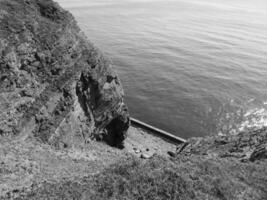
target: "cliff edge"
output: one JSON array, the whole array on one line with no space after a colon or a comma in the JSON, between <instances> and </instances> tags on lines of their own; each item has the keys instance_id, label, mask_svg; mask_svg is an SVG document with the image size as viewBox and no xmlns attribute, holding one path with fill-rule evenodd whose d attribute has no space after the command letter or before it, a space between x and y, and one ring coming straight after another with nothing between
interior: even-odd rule
<instances>
[{"instance_id":1,"label":"cliff edge","mask_svg":"<svg viewBox=\"0 0 267 200\"><path fill-rule=\"evenodd\" d=\"M18 137L22 139L34 137L45 143L51 144L60 148L84 142L91 138L105 139L112 145L121 147L129 125L129 116L127 108L123 101L123 91L120 80L112 68L110 61L103 56L86 38L77 25L72 15L50 0L0 0L0 7L0 111L0 137Z\"/></svg>"},{"instance_id":2,"label":"cliff edge","mask_svg":"<svg viewBox=\"0 0 267 200\"><path fill-rule=\"evenodd\" d=\"M107 59L88 41L79 28L71 14L61 8L51 0L0 0L0 193L0 199L28 199L75 199L79 200L92 199L97 200L110 199L117 200L121 199L156 200L177 199L248 200L267 200L267 128L231 135L189 139L186 143L179 145L163 139L136 127L130 127L129 113L123 101L123 91L120 80Z\"/></svg>"}]
</instances>

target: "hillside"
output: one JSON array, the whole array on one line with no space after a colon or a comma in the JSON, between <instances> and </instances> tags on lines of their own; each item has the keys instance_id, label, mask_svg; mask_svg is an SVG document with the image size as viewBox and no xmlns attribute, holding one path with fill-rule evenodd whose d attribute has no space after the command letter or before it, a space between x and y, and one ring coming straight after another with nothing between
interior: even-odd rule
<instances>
[{"instance_id":1,"label":"hillside","mask_svg":"<svg viewBox=\"0 0 267 200\"><path fill-rule=\"evenodd\" d=\"M113 146L121 146L129 125L129 117L128 110L123 101L123 91L121 83L111 64L94 45L90 43L78 27L76 22L71 14L61 8L51 0L1 0L0 5L0 50L1 54L0 65L1 74L0 83L0 106L1 111L0 120L0 135L7 137L19 137L23 139L33 136L43 142L58 147L62 147L81 143L92 137L105 137Z\"/></svg>"},{"instance_id":2,"label":"hillside","mask_svg":"<svg viewBox=\"0 0 267 200\"><path fill-rule=\"evenodd\" d=\"M189 139L186 143L178 145L139 128L131 126L128 109L124 102L122 85L110 62L82 33L72 15L51 0L0 0L0 135L0 199L75 199L79 200L92 199L133 199L154 199L210 199L214 200L251 199L260 200L267 199L267 128L231 135Z\"/></svg>"},{"instance_id":3,"label":"hillside","mask_svg":"<svg viewBox=\"0 0 267 200\"><path fill-rule=\"evenodd\" d=\"M1 199L103 199L174 199L214 199L223 200L227 199L254 200L267 199L267 133L266 129L239 134L235 136L221 136L189 139L188 143L177 146L168 143L161 139L131 127L129 135L125 142L128 147L122 150L108 146L103 143L93 141L82 148L74 148L62 150L55 150L50 146L31 141L1 143L0 153L1 157L0 164L0 189ZM154 141L153 145L140 141L144 145L151 149L156 146L159 150L149 159L141 159L139 154L134 153L129 146L136 144L131 140L138 139L138 135L144 135ZM172 150L175 152L171 156L166 153Z\"/></svg>"}]
</instances>

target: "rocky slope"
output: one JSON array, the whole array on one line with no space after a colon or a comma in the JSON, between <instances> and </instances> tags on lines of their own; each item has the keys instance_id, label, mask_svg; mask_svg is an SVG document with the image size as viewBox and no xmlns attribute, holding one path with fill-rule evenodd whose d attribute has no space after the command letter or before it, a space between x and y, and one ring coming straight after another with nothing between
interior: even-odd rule
<instances>
[{"instance_id":1,"label":"rocky slope","mask_svg":"<svg viewBox=\"0 0 267 200\"><path fill-rule=\"evenodd\" d=\"M88 41L77 26L72 16L50 0L0 0L0 149L0 199L101 199L152 199L218 199L223 200L242 199L267 199L267 129L247 132L232 136L217 136L202 138L193 138L181 145L176 145L137 128L129 127L129 114L123 102L123 92L121 84L109 61ZM106 140L110 145L96 140ZM123 147L123 150L112 146Z\"/></svg>"},{"instance_id":2,"label":"rocky slope","mask_svg":"<svg viewBox=\"0 0 267 200\"><path fill-rule=\"evenodd\" d=\"M204 199L219 200L262 200L267 198L267 129L243 133L233 136L218 136L203 138L191 138L186 144L175 146L137 129L131 128L129 135L125 142L127 147L122 150L105 145L107 144L92 141L81 148L75 148L56 150L47 145L31 140L0 143L0 199L75 199L79 200L88 199L93 199L97 200L110 199L116 200L125 199L163 200L167 199L178 200L200 200ZM133 151L136 146L136 140L140 141L137 145L146 147L142 151L156 147L160 149L149 159L140 159L140 154ZM148 138L151 143L145 140L140 140L141 135ZM174 154L167 154L166 150L170 151Z\"/></svg>"},{"instance_id":3,"label":"rocky slope","mask_svg":"<svg viewBox=\"0 0 267 200\"><path fill-rule=\"evenodd\" d=\"M91 137L106 138L109 143L113 145L121 146L129 125L129 118L127 108L123 102L123 90L118 76L112 69L110 62L91 44L87 40L77 25L71 14L61 8L51 0L0 0L0 7L0 111L0 137L18 137L22 139L29 137L36 137L41 141L59 147L64 147L85 142Z\"/></svg>"}]
</instances>

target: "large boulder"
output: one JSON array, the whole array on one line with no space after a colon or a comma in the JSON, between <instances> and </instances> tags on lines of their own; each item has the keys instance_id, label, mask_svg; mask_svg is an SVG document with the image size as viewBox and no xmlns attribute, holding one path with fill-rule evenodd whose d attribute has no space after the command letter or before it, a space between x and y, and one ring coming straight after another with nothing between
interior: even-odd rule
<instances>
[{"instance_id":1,"label":"large boulder","mask_svg":"<svg viewBox=\"0 0 267 200\"><path fill-rule=\"evenodd\" d=\"M51 0L0 0L0 127L0 137L20 137L24 139L31 137L37 137L40 141L60 147L87 141L93 137L106 139L112 145L121 146L129 126L129 117L128 110L123 101L123 91L121 83L117 75L112 68L110 61L103 56L87 39L81 31L72 15Z\"/></svg>"}]
</instances>

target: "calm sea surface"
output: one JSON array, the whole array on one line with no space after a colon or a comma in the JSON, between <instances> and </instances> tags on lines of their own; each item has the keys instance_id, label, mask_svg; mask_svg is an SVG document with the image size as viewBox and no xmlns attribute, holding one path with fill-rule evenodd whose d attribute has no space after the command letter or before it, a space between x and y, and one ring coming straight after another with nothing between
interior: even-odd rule
<instances>
[{"instance_id":1,"label":"calm sea surface","mask_svg":"<svg viewBox=\"0 0 267 200\"><path fill-rule=\"evenodd\" d=\"M185 138L205 135L234 133L239 130L251 129L267 125L267 0L261 0L57 0L61 5L72 13L89 39L111 59L122 81L126 95L126 100L132 116L163 129Z\"/></svg>"}]
</instances>

